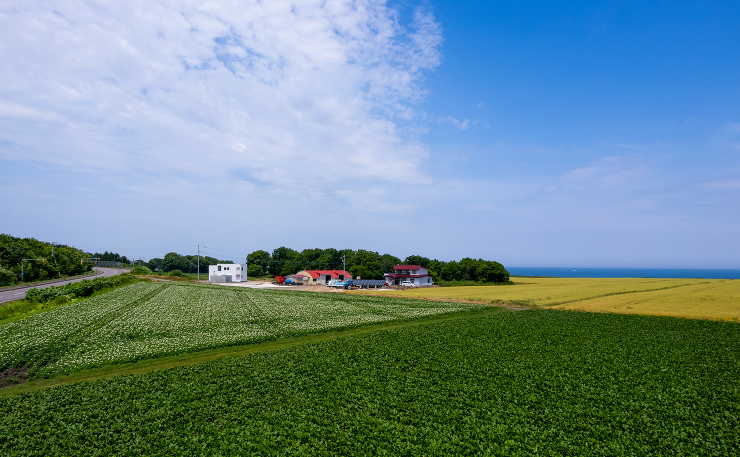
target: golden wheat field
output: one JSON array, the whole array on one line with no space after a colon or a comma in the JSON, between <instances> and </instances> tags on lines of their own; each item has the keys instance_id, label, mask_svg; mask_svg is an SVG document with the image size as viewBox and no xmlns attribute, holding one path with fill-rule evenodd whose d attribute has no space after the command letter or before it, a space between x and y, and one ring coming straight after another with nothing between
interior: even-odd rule
<instances>
[{"instance_id":1,"label":"golden wheat field","mask_svg":"<svg viewBox=\"0 0 740 457\"><path fill-rule=\"evenodd\" d=\"M594 278L537 278L511 277L516 286L479 286L423 288L383 293L407 297L441 299L455 299L494 303L506 303L549 308L602 312L642 314L725 320L740 320L740 280L706 279Z\"/></svg>"}]
</instances>

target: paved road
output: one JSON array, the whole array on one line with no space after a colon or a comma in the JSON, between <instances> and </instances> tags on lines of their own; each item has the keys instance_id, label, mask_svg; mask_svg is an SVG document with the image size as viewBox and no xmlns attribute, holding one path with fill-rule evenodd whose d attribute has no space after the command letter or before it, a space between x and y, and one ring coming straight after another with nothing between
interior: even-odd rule
<instances>
[{"instance_id":1,"label":"paved road","mask_svg":"<svg viewBox=\"0 0 740 457\"><path fill-rule=\"evenodd\" d=\"M28 287L20 288L4 291L0 291L0 303L20 299L25 297L28 290L32 288L44 288L52 286L57 286L80 281L84 279L93 279L94 275L89 277L77 278L48 284L34 285ZM113 268L96 268L97 272L97 277L108 276L112 276L120 274L120 270Z\"/></svg>"}]
</instances>

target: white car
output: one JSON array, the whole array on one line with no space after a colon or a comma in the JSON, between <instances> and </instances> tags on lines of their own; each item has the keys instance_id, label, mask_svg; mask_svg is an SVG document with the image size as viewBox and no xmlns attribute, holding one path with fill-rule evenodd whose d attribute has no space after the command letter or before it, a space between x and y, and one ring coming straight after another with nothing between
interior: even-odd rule
<instances>
[{"instance_id":1,"label":"white car","mask_svg":"<svg viewBox=\"0 0 740 457\"><path fill-rule=\"evenodd\" d=\"M400 286L407 287L415 287L415 283L409 280L405 280L400 283Z\"/></svg>"}]
</instances>

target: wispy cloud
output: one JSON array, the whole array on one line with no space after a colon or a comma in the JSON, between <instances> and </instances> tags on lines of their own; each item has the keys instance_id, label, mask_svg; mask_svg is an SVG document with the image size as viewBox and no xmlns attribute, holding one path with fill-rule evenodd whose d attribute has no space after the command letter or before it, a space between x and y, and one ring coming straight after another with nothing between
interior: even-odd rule
<instances>
[{"instance_id":1,"label":"wispy cloud","mask_svg":"<svg viewBox=\"0 0 740 457\"><path fill-rule=\"evenodd\" d=\"M469 120L465 119L461 121L451 116L446 117L448 118L443 119L444 122L447 122L462 130L466 130L469 126Z\"/></svg>"},{"instance_id":2,"label":"wispy cloud","mask_svg":"<svg viewBox=\"0 0 740 457\"><path fill-rule=\"evenodd\" d=\"M734 179L729 179L707 182L700 184L699 188L700 187L708 189L721 190L731 190L740 189L740 178L736 178Z\"/></svg>"},{"instance_id":3,"label":"wispy cloud","mask_svg":"<svg viewBox=\"0 0 740 457\"><path fill-rule=\"evenodd\" d=\"M73 2L28 2L4 11L0 19L0 77L3 81L0 112L5 127L1 140L20 145L12 151L0 150L0 158L22 160L15 151L23 150L28 158L67 167L85 167L118 173L143 172L199 174L217 181L240 178L258 185L295 186L294 191L344 182L424 182L425 146L398 126L396 119L413 123L415 102L424 97L423 72L440 64L441 28L427 8L416 9L412 24L399 24L395 11L377 0L351 2L313 1L297 4L285 1L233 3L171 2L167 1L88 4ZM38 130L36 122L44 122L43 131Z\"/></svg>"},{"instance_id":4,"label":"wispy cloud","mask_svg":"<svg viewBox=\"0 0 740 457\"><path fill-rule=\"evenodd\" d=\"M643 160L625 156L612 156L597 160L585 166L574 169L568 172L561 177L559 181L559 185L565 187L590 187L594 186L603 187L612 187L621 185L639 178L645 174L648 166L648 164Z\"/></svg>"}]
</instances>

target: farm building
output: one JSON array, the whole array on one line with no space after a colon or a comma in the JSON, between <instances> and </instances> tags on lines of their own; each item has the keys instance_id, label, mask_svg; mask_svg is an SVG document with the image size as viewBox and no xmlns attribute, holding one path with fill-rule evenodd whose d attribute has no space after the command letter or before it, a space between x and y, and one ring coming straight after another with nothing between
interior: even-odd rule
<instances>
[{"instance_id":1,"label":"farm building","mask_svg":"<svg viewBox=\"0 0 740 457\"><path fill-rule=\"evenodd\" d=\"M387 273L384 275L387 282L391 285L400 285L403 281L408 280L416 286L429 286L433 285L432 277L429 274L427 269L418 265L394 265L394 273Z\"/></svg>"},{"instance_id":2,"label":"farm building","mask_svg":"<svg viewBox=\"0 0 740 457\"><path fill-rule=\"evenodd\" d=\"M352 275L343 270L302 270L297 273L297 275L304 276L310 278L308 284L311 285L326 285L330 280L335 279L343 280L348 279L352 279Z\"/></svg>"},{"instance_id":3,"label":"farm building","mask_svg":"<svg viewBox=\"0 0 740 457\"><path fill-rule=\"evenodd\" d=\"M209 265L209 282L241 282L247 280L246 271L247 273L247 264L219 264L215 265Z\"/></svg>"}]
</instances>

